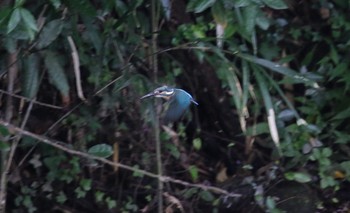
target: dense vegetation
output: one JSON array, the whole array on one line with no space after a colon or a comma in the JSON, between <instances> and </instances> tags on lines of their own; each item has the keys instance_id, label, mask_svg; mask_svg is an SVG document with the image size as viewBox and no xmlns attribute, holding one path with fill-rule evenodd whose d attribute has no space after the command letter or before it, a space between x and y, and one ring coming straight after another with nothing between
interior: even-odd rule
<instances>
[{"instance_id":1,"label":"dense vegetation","mask_svg":"<svg viewBox=\"0 0 350 213\"><path fill-rule=\"evenodd\" d=\"M350 76L349 70L350 2L341 0L303 1L264 0L164 0L160 1L124 0L106 1L54 0L6 0L0 2L0 141L1 161L0 212L240 212L344 212L350 209L350 163L349 102ZM150 100L140 101L139 97L162 85L174 86L188 91L200 105L192 107L182 121L170 126L161 126L157 109L163 102Z\"/></svg>"}]
</instances>

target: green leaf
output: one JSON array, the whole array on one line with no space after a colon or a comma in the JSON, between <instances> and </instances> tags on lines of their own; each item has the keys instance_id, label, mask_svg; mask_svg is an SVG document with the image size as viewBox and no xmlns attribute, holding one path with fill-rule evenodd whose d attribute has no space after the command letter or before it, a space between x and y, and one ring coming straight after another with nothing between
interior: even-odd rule
<instances>
[{"instance_id":1,"label":"green leaf","mask_svg":"<svg viewBox=\"0 0 350 213\"><path fill-rule=\"evenodd\" d=\"M77 187L74 192L76 193L76 197L79 198L84 198L86 195L86 191L82 190L81 187Z\"/></svg>"},{"instance_id":2,"label":"green leaf","mask_svg":"<svg viewBox=\"0 0 350 213\"><path fill-rule=\"evenodd\" d=\"M193 143L193 147L197 150L200 150L202 146L202 142L200 138L195 138L192 143Z\"/></svg>"},{"instance_id":3,"label":"green leaf","mask_svg":"<svg viewBox=\"0 0 350 213\"><path fill-rule=\"evenodd\" d=\"M266 205L268 208L269 209L275 209L276 207L276 203L274 199L272 198L274 197L268 196L266 199Z\"/></svg>"},{"instance_id":4,"label":"green leaf","mask_svg":"<svg viewBox=\"0 0 350 213\"><path fill-rule=\"evenodd\" d=\"M9 151L10 149L10 145L9 144L5 142L0 140L0 150L3 151Z\"/></svg>"},{"instance_id":5,"label":"green leaf","mask_svg":"<svg viewBox=\"0 0 350 213\"><path fill-rule=\"evenodd\" d=\"M269 133L269 127L267 123L265 122L263 123L259 123L255 125L248 127L246 133L247 136L257 136L257 135Z\"/></svg>"},{"instance_id":6,"label":"green leaf","mask_svg":"<svg viewBox=\"0 0 350 213\"><path fill-rule=\"evenodd\" d=\"M208 202L212 202L215 198L211 192L207 191L200 191L199 196L204 200Z\"/></svg>"},{"instance_id":7,"label":"green leaf","mask_svg":"<svg viewBox=\"0 0 350 213\"><path fill-rule=\"evenodd\" d=\"M309 132L313 134L317 134L321 133L321 129L317 126L313 124L307 124L306 126L305 124L305 129Z\"/></svg>"},{"instance_id":8,"label":"green leaf","mask_svg":"<svg viewBox=\"0 0 350 213\"><path fill-rule=\"evenodd\" d=\"M341 111L335 115L332 119L333 120L342 120L350 117L350 108L348 108L346 109L342 111Z\"/></svg>"},{"instance_id":9,"label":"green leaf","mask_svg":"<svg viewBox=\"0 0 350 213\"><path fill-rule=\"evenodd\" d=\"M88 153L93 155L96 156L104 158L110 157L113 153L113 151L112 146L111 146L107 144L98 144L89 148Z\"/></svg>"},{"instance_id":10,"label":"green leaf","mask_svg":"<svg viewBox=\"0 0 350 213\"><path fill-rule=\"evenodd\" d=\"M31 12L24 8L19 8L22 19L25 24L25 25L27 28L32 30L33 31L38 31L38 30L34 16L31 13Z\"/></svg>"},{"instance_id":11,"label":"green leaf","mask_svg":"<svg viewBox=\"0 0 350 213\"><path fill-rule=\"evenodd\" d=\"M171 155L177 159L179 159L181 154L178 148L178 147L171 143L167 143L169 144L166 144L166 148L170 151Z\"/></svg>"},{"instance_id":12,"label":"green leaf","mask_svg":"<svg viewBox=\"0 0 350 213\"><path fill-rule=\"evenodd\" d=\"M97 11L90 1L65 1L65 6L68 6L69 10L74 13L77 13L83 17L93 17L97 16ZM134 2L138 2L136 1L131 1L135 4Z\"/></svg>"},{"instance_id":13,"label":"green leaf","mask_svg":"<svg viewBox=\"0 0 350 213\"><path fill-rule=\"evenodd\" d=\"M15 8L20 7L24 4L25 0L16 0L15 3L15 7L17 7Z\"/></svg>"},{"instance_id":14,"label":"green leaf","mask_svg":"<svg viewBox=\"0 0 350 213\"><path fill-rule=\"evenodd\" d=\"M9 21L7 27L7 33L9 33L13 31L19 23L21 19L20 9L18 8L16 8L12 13Z\"/></svg>"},{"instance_id":15,"label":"green leaf","mask_svg":"<svg viewBox=\"0 0 350 213\"><path fill-rule=\"evenodd\" d=\"M116 9L117 13L122 14L124 14L128 9L127 5L121 0L116 0L115 2L114 0L115 11Z\"/></svg>"},{"instance_id":16,"label":"green leaf","mask_svg":"<svg viewBox=\"0 0 350 213\"><path fill-rule=\"evenodd\" d=\"M116 207L117 206L117 202L114 200L113 200L109 197L108 196L105 200L106 204L107 202L108 209L111 209Z\"/></svg>"},{"instance_id":17,"label":"green leaf","mask_svg":"<svg viewBox=\"0 0 350 213\"><path fill-rule=\"evenodd\" d=\"M317 160L322 158L321 151L318 149L313 149L312 151L312 155L310 157L311 160Z\"/></svg>"},{"instance_id":18,"label":"green leaf","mask_svg":"<svg viewBox=\"0 0 350 213\"><path fill-rule=\"evenodd\" d=\"M333 130L333 134L335 134L335 139L336 137L335 143L346 144L350 141L350 135L347 133L346 133L339 131Z\"/></svg>"},{"instance_id":19,"label":"green leaf","mask_svg":"<svg viewBox=\"0 0 350 213\"><path fill-rule=\"evenodd\" d=\"M328 187L331 187L336 185L337 183L335 179L331 176L325 176L327 177L323 177L321 180L321 188L324 189Z\"/></svg>"},{"instance_id":20,"label":"green leaf","mask_svg":"<svg viewBox=\"0 0 350 213\"><path fill-rule=\"evenodd\" d=\"M61 1L59 0L50 0L50 2L54 7L55 9L59 9L59 8L61 5Z\"/></svg>"},{"instance_id":21,"label":"green leaf","mask_svg":"<svg viewBox=\"0 0 350 213\"><path fill-rule=\"evenodd\" d=\"M271 76L266 73L264 73L264 75L269 81L271 85L275 88L278 93L282 98L286 104L289 108L289 109L293 111L296 118L297 119L301 119L298 113L294 107L294 106L289 99L285 94L280 87L271 77Z\"/></svg>"},{"instance_id":22,"label":"green leaf","mask_svg":"<svg viewBox=\"0 0 350 213\"><path fill-rule=\"evenodd\" d=\"M10 134L8 130L5 126L0 125L0 135L3 137L5 137L9 135Z\"/></svg>"},{"instance_id":23,"label":"green leaf","mask_svg":"<svg viewBox=\"0 0 350 213\"><path fill-rule=\"evenodd\" d=\"M85 178L80 181L80 186L81 186L83 190L87 191L91 190L91 188L92 180L90 179L85 179Z\"/></svg>"},{"instance_id":24,"label":"green leaf","mask_svg":"<svg viewBox=\"0 0 350 213\"><path fill-rule=\"evenodd\" d=\"M132 175L134 177L143 177L144 175L145 174L138 172L140 171L136 171L140 169L140 166L138 165L134 165L133 168L135 169Z\"/></svg>"},{"instance_id":25,"label":"green leaf","mask_svg":"<svg viewBox=\"0 0 350 213\"><path fill-rule=\"evenodd\" d=\"M189 167L189 172L191 176L193 181L197 181L198 177L198 168L194 165L193 165Z\"/></svg>"},{"instance_id":26,"label":"green leaf","mask_svg":"<svg viewBox=\"0 0 350 213\"><path fill-rule=\"evenodd\" d=\"M242 64L243 77L242 78L242 88L243 92L242 97L242 105L241 103L242 108L242 112L244 112L244 109L247 108L248 99L249 97L250 75L250 70L246 61L243 61ZM243 114L244 117L246 117L246 114Z\"/></svg>"},{"instance_id":27,"label":"green leaf","mask_svg":"<svg viewBox=\"0 0 350 213\"><path fill-rule=\"evenodd\" d=\"M198 189L196 188L190 188L186 190L183 194L183 195L185 199L189 199L193 197L197 192L198 194Z\"/></svg>"},{"instance_id":28,"label":"green leaf","mask_svg":"<svg viewBox=\"0 0 350 213\"><path fill-rule=\"evenodd\" d=\"M345 161L340 164L341 168L345 171L348 177L350 178L350 161Z\"/></svg>"},{"instance_id":29,"label":"green leaf","mask_svg":"<svg viewBox=\"0 0 350 213\"><path fill-rule=\"evenodd\" d=\"M9 7L4 6L0 8L0 27L2 27L2 26L5 22L10 14L11 14L12 11L13 10Z\"/></svg>"},{"instance_id":30,"label":"green leaf","mask_svg":"<svg viewBox=\"0 0 350 213\"><path fill-rule=\"evenodd\" d=\"M238 8L239 7L245 7L252 4L252 1L250 0L236 0L234 1L233 2L234 6Z\"/></svg>"},{"instance_id":31,"label":"green leaf","mask_svg":"<svg viewBox=\"0 0 350 213\"><path fill-rule=\"evenodd\" d=\"M257 80L264 103L267 114L268 123L271 137L277 149L280 151L280 147L279 136L276 123L275 114L271 97L269 91L268 85L267 85L265 80L262 75L261 75L259 70L255 70L256 72L254 73Z\"/></svg>"},{"instance_id":32,"label":"green leaf","mask_svg":"<svg viewBox=\"0 0 350 213\"><path fill-rule=\"evenodd\" d=\"M211 11L213 16L216 23L224 26L224 28L227 24L227 17L226 13L227 13L224 6L222 1L216 1L214 5L211 7Z\"/></svg>"},{"instance_id":33,"label":"green leaf","mask_svg":"<svg viewBox=\"0 0 350 213\"><path fill-rule=\"evenodd\" d=\"M87 29L84 34L88 38L89 38L90 43L93 45L96 50L96 54L98 55L101 54L101 50L103 49L102 39L99 33L99 31L96 26L90 26L88 23L87 25Z\"/></svg>"},{"instance_id":34,"label":"green leaf","mask_svg":"<svg viewBox=\"0 0 350 213\"><path fill-rule=\"evenodd\" d=\"M285 178L292 181L296 181L300 183L306 183L311 181L312 179L310 175L306 173L302 172L288 172L284 174Z\"/></svg>"},{"instance_id":35,"label":"green leaf","mask_svg":"<svg viewBox=\"0 0 350 213\"><path fill-rule=\"evenodd\" d=\"M336 66L329 74L330 77L329 80L332 80L337 77L341 78L345 76L347 74L348 68L348 63L345 63L343 62L336 65Z\"/></svg>"},{"instance_id":36,"label":"green leaf","mask_svg":"<svg viewBox=\"0 0 350 213\"><path fill-rule=\"evenodd\" d=\"M334 63L335 64L339 64L339 57L340 57L336 48L332 45L331 46L330 57Z\"/></svg>"},{"instance_id":37,"label":"green leaf","mask_svg":"<svg viewBox=\"0 0 350 213\"><path fill-rule=\"evenodd\" d=\"M202 12L213 5L215 2L215 0L190 0L190 1L187 6L187 12L190 12L195 11L193 12L198 13Z\"/></svg>"},{"instance_id":38,"label":"green leaf","mask_svg":"<svg viewBox=\"0 0 350 213\"><path fill-rule=\"evenodd\" d=\"M2 42L4 49L6 49L9 53L13 53L17 51L17 40L14 38L12 38L8 36L4 37L6 38L3 38Z\"/></svg>"},{"instance_id":39,"label":"green leaf","mask_svg":"<svg viewBox=\"0 0 350 213\"><path fill-rule=\"evenodd\" d=\"M255 21L256 23L261 29L266 30L269 28L270 24L271 24L269 19L266 17L265 13L264 13L260 10L257 11L257 16Z\"/></svg>"},{"instance_id":40,"label":"green leaf","mask_svg":"<svg viewBox=\"0 0 350 213\"><path fill-rule=\"evenodd\" d=\"M38 91L39 87L39 56L35 53L31 53L24 61L24 67L23 83L22 87L23 95L31 99L35 97Z\"/></svg>"},{"instance_id":41,"label":"green leaf","mask_svg":"<svg viewBox=\"0 0 350 213\"><path fill-rule=\"evenodd\" d=\"M98 192L95 192L95 199L98 203L99 202L103 201L103 199L105 195L105 193L100 191L96 191Z\"/></svg>"},{"instance_id":42,"label":"green leaf","mask_svg":"<svg viewBox=\"0 0 350 213\"><path fill-rule=\"evenodd\" d=\"M288 9L288 7L284 1L282 0L261 0L269 7L277 10L284 9Z\"/></svg>"},{"instance_id":43,"label":"green leaf","mask_svg":"<svg viewBox=\"0 0 350 213\"><path fill-rule=\"evenodd\" d=\"M331 156L332 154L332 150L329 148L326 148L322 149L322 155L327 158Z\"/></svg>"},{"instance_id":44,"label":"green leaf","mask_svg":"<svg viewBox=\"0 0 350 213\"><path fill-rule=\"evenodd\" d=\"M283 121L289 121L295 118L295 111L294 111L290 109L287 109L283 110L279 113L277 117Z\"/></svg>"},{"instance_id":45,"label":"green leaf","mask_svg":"<svg viewBox=\"0 0 350 213\"><path fill-rule=\"evenodd\" d=\"M61 191L60 190L59 195L56 196L56 201L61 204L63 204L67 199L67 197L63 191Z\"/></svg>"},{"instance_id":46,"label":"green leaf","mask_svg":"<svg viewBox=\"0 0 350 213\"><path fill-rule=\"evenodd\" d=\"M57 39L57 38L60 34L62 30L63 23L61 19L57 19L50 22L46 25L45 26L42 31L39 35L38 41L36 46L37 46L38 49L41 49L46 47L52 43L53 41Z\"/></svg>"},{"instance_id":47,"label":"green leaf","mask_svg":"<svg viewBox=\"0 0 350 213\"><path fill-rule=\"evenodd\" d=\"M227 63L223 64L219 67L219 72L221 72L224 74L224 78L227 82L232 94L236 94L232 96L236 107L239 112L242 112L242 90L241 85L239 81L238 77L235 71L234 72L234 67L230 66L228 66L225 64Z\"/></svg>"},{"instance_id":48,"label":"green leaf","mask_svg":"<svg viewBox=\"0 0 350 213\"><path fill-rule=\"evenodd\" d=\"M63 96L67 97L69 92L69 86L67 78L64 71L63 67L59 61L56 53L49 51L45 51L45 64L46 68L47 68L51 83L52 84L60 91Z\"/></svg>"},{"instance_id":49,"label":"green leaf","mask_svg":"<svg viewBox=\"0 0 350 213\"><path fill-rule=\"evenodd\" d=\"M248 6L243 8L243 23L244 29L247 34L249 37L254 33L255 29L256 18L258 14L258 6L256 5L250 5Z\"/></svg>"},{"instance_id":50,"label":"green leaf","mask_svg":"<svg viewBox=\"0 0 350 213\"><path fill-rule=\"evenodd\" d=\"M276 63L260 58L246 54L237 53L236 55L246 60L262 66L267 68L278 73L291 77L295 82L314 83L309 79L295 71L289 68L283 66L277 63Z\"/></svg>"}]
</instances>

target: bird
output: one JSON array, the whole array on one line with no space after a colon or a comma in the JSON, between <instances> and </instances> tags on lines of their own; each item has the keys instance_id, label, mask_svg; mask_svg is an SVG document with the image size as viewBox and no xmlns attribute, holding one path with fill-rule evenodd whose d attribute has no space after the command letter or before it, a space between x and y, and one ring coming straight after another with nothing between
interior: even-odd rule
<instances>
[{"instance_id":1,"label":"bird","mask_svg":"<svg viewBox=\"0 0 350 213\"><path fill-rule=\"evenodd\" d=\"M164 122L167 123L172 123L178 121L183 115L192 103L196 105L198 105L198 104L192 97L189 93L184 90L176 88L174 88L166 86L162 86L145 95L140 98L141 100L147 98L152 97L161 98L165 99L167 104L168 104L167 108L165 111Z\"/></svg>"}]
</instances>

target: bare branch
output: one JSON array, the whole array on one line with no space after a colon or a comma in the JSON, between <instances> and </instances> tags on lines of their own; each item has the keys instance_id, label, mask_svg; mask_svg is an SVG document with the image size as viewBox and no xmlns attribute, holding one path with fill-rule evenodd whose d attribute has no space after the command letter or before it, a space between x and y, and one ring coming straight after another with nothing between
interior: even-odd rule
<instances>
[{"instance_id":1,"label":"bare branch","mask_svg":"<svg viewBox=\"0 0 350 213\"><path fill-rule=\"evenodd\" d=\"M15 52L10 54L9 57L8 62L11 66L9 67L8 78L7 92L9 93L13 93L15 81L17 77L18 71L17 59L18 53L16 50ZM6 121L10 122L12 118L13 114L13 100L11 96L8 96L7 99L6 106L6 110L5 117Z\"/></svg>"},{"instance_id":2,"label":"bare branch","mask_svg":"<svg viewBox=\"0 0 350 213\"><path fill-rule=\"evenodd\" d=\"M72 56L74 68L74 70L76 81L76 85L78 96L81 100L86 101L86 99L84 96L81 84L80 66L79 56L75 45L73 40L71 36L68 36L67 38L69 42L70 46L72 50Z\"/></svg>"},{"instance_id":3,"label":"bare branch","mask_svg":"<svg viewBox=\"0 0 350 213\"><path fill-rule=\"evenodd\" d=\"M8 157L9 153L6 149L0 152L2 156L1 159L1 163L0 167L1 171L0 192L0 212L5 212L6 206L6 202L7 182L7 178L8 168L11 163L11 161ZM17 77L18 73L18 67L17 60L18 56L18 52L17 50L14 52L9 54L8 62L10 65L8 73L8 79L7 92L9 93L13 93L15 85L15 81ZM12 120L13 114L13 107L14 109L13 101L13 97L9 96L6 99L5 120L9 122ZM13 148L13 145L10 147Z\"/></svg>"},{"instance_id":4,"label":"bare branch","mask_svg":"<svg viewBox=\"0 0 350 213\"><path fill-rule=\"evenodd\" d=\"M11 93L8 92L0 89L0 93L1 93L17 98L22 99L28 102L33 102L31 103L43 106L50 108L57 109L63 109L63 107L53 105L44 103L37 101L31 99L20 95L18 95Z\"/></svg>"},{"instance_id":5,"label":"bare branch","mask_svg":"<svg viewBox=\"0 0 350 213\"><path fill-rule=\"evenodd\" d=\"M163 176L149 172L145 170L135 168L121 163L113 162L109 160L99 157L94 156L83 152L72 149L66 146L64 142L53 140L47 137L41 136L25 130L11 124L0 119L0 125L4 126L11 132L28 136L37 140L41 142L61 150L70 154L98 161L102 163L107 164L111 166L116 167L141 174L150 177L155 178L163 182L169 182L189 187L194 187L210 191L214 193L224 195L228 197L241 197L241 194L231 193L226 190L217 187L200 184L195 184L184 181L167 176Z\"/></svg>"}]
</instances>

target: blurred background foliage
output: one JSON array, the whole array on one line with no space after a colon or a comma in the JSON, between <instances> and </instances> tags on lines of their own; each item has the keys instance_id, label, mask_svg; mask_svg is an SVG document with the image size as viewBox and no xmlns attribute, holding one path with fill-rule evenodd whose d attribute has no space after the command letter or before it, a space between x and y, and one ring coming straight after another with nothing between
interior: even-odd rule
<instances>
[{"instance_id":1,"label":"blurred background foliage","mask_svg":"<svg viewBox=\"0 0 350 213\"><path fill-rule=\"evenodd\" d=\"M322 212L349 211L350 201L348 190L350 178L349 111L349 93L350 83L349 64L350 6L348 1L336 0L306 1L260 0L192 0L160 1L126 0L104 1L52 0L48 1L5 0L0 3L0 31L1 37L0 56L0 118L36 133L65 142L68 147L156 173L155 143L152 128L155 117L151 101L140 102L138 97L164 84L184 89L193 95L200 106L192 108L189 116L169 130L163 128L161 133L164 174L180 180L217 186L234 193L243 194L240 198L232 199L200 189L166 183L165 212ZM135 212L154 212L156 208L156 180L141 175L75 157L24 136L16 148L7 183L7 212ZM3 174L14 139L6 128L0 126L1 171ZM77 51L80 72L75 72L74 47ZM26 99L52 105L30 104ZM20 98L10 97L8 93L23 96ZM84 95L78 93L79 84Z\"/></svg>"}]
</instances>

